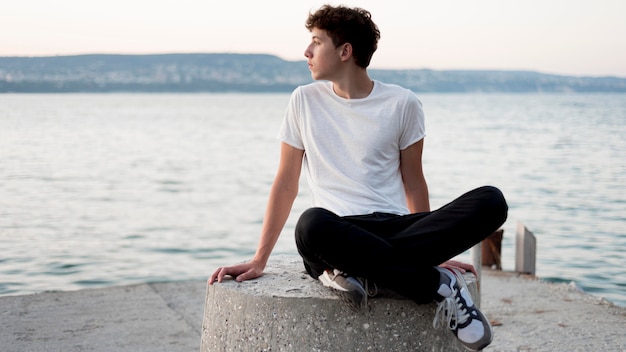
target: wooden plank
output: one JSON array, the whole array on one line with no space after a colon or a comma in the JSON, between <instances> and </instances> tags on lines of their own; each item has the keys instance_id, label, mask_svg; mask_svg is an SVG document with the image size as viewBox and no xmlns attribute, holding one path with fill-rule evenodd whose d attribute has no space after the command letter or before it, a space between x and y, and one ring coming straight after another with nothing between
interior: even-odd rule
<instances>
[{"instance_id":1,"label":"wooden plank","mask_svg":"<svg viewBox=\"0 0 626 352\"><path fill-rule=\"evenodd\" d=\"M482 243L482 266L486 266L498 270L502 270L502 262L501 258L502 244L504 229L499 229L485 239Z\"/></svg>"},{"instance_id":2,"label":"wooden plank","mask_svg":"<svg viewBox=\"0 0 626 352\"><path fill-rule=\"evenodd\" d=\"M516 241L516 258L515 272L521 273L535 275L536 271L536 239L533 233L526 228L522 222L518 222L517 226Z\"/></svg>"}]
</instances>

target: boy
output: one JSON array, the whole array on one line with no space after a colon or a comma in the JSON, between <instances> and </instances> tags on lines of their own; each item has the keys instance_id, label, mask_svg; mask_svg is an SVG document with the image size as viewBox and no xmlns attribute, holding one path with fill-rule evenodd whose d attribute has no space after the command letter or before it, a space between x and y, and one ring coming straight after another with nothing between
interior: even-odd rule
<instances>
[{"instance_id":1,"label":"boy","mask_svg":"<svg viewBox=\"0 0 626 352\"><path fill-rule=\"evenodd\" d=\"M299 87L293 92L279 135L282 142L279 166L270 194L259 244L254 258L247 263L216 269L208 283L221 282L226 274L240 282L261 276L271 252L288 217L297 192L301 169L305 170L315 206L302 214L296 226L296 244L308 274L333 289L356 309L367 306L367 280L386 287L419 303L439 301L434 326L443 319L465 347L479 351L492 341L492 331L488 321L472 302L461 274L467 270L475 272L473 266L448 260L483 240L506 220L507 206L500 190L487 186L470 191L438 210L430 211L427 185L422 168L422 154L425 132L423 112L418 98L409 90L369 79L367 69L381 35L369 12L358 8L334 7L326 5L308 17L306 25L313 37L304 54L315 83Z\"/></svg>"}]
</instances>

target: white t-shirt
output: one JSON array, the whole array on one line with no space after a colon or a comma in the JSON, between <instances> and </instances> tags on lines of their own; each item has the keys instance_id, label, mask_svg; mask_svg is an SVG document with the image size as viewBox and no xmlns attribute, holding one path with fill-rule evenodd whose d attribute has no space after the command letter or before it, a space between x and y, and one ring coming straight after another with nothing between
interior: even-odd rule
<instances>
[{"instance_id":1,"label":"white t-shirt","mask_svg":"<svg viewBox=\"0 0 626 352\"><path fill-rule=\"evenodd\" d=\"M292 94L279 134L282 141L304 152L303 167L313 198L313 206L325 208L341 216L366 214L377 212L400 214L409 214L400 169L400 151L421 140L425 135L425 123L421 103L413 92L399 86L375 81L373 89L369 96L361 99L347 99L339 97L334 93L331 82L317 82L296 88Z\"/></svg>"}]
</instances>

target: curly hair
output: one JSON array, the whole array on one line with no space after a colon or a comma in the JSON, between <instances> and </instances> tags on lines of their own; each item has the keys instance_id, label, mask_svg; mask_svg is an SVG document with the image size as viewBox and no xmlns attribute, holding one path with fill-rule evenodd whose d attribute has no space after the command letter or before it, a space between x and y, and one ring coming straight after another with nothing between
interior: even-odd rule
<instances>
[{"instance_id":1,"label":"curly hair","mask_svg":"<svg viewBox=\"0 0 626 352\"><path fill-rule=\"evenodd\" d=\"M324 5L314 13L310 13L304 26L310 31L315 28L326 31L331 39L336 48L345 43L351 43L353 50L353 56L357 65L364 68L369 66L372 56L376 50L378 41L380 38L380 32L376 24L372 21L370 12L361 8L350 8L343 6L334 7L330 5Z\"/></svg>"}]
</instances>

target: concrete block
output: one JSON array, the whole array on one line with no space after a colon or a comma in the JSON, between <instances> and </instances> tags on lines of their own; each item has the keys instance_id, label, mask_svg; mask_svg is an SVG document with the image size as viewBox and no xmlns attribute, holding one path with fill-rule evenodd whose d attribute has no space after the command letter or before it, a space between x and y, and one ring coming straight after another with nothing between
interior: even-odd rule
<instances>
[{"instance_id":1,"label":"concrete block","mask_svg":"<svg viewBox=\"0 0 626 352\"><path fill-rule=\"evenodd\" d=\"M420 305L389 292L369 300L370 311L353 312L329 289L307 275L299 256L277 256L272 259L266 269L266 274L258 279L241 283L230 280L208 286L202 327L201 352L230 351L412 351L464 351L463 347L447 329L434 329L432 323L436 308L435 304ZM466 275L471 295L476 295L476 283L473 275Z\"/></svg>"}]
</instances>

